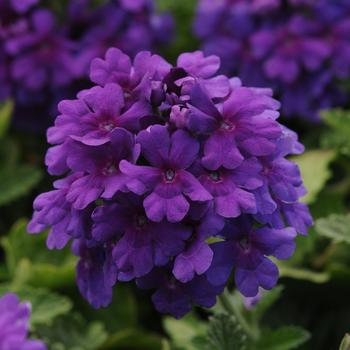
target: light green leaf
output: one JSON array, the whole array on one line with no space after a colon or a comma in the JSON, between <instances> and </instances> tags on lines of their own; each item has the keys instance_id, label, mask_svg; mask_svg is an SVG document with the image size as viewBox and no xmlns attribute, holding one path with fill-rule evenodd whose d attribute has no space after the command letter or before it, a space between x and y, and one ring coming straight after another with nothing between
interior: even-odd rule
<instances>
[{"instance_id":1,"label":"light green leaf","mask_svg":"<svg viewBox=\"0 0 350 350\"><path fill-rule=\"evenodd\" d=\"M295 349L306 342L310 338L310 334L305 330L299 327L290 326L286 326L280 328L276 330L269 330L265 331L256 346L256 349L261 350L288 350Z\"/></svg>"},{"instance_id":2,"label":"light green leaf","mask_svg":"<svg viewBox=\"0 0 350 350\"><path fill-rule=\"evenodd\" d=\"M306 203L310 204L310 203L314 202L318 194L323 188L330 177L331 173L329 166L336 156L336 152L332 150L314 150L303 153L305 154L291 158L299 165L304 183L305 186L308 192L306 196L302 200Z\"/></svg>"},{"instance_id":3,"label":"light green leaf","mask_svg":"<svg viewBox=\"0 0 350 350\"><path fill-rule=\"evenodd\" d=\"M189 314L180 320L176 320L170 317L165 317L163 323L165 329L169 335L173 342L175 346L181 348L185 348L188 350L193 350L198 348L191 343L196 337L206 335L207 327L204 322L202 322L195 317L194 314Z\"/></svg>"},{"instance_id":4,"label":"light green leaf","mask_svg":"<svg viewBox=\"0 0 350 350\"><path fill-rule=\"evenodd\" d=\"M350 350L350 334L346 334L343 339L340 346L339 350Z\"/></svg>"},{"instance_id":5,"label":"light green leaf","mask_svg":"<svg viewBox=\"0 0 350 350\"><path fill-rule=\"evenodd\" d=\"M208 333L208 349L223 350L242 350L247 349L248 343L248 339L245 333L236 318L232 315L221 313L223 314L218 314L210 318Z\"/></svg>"},{"instance_id":6,"label":"light green leaf","mask_svg":"<svg viewBox=\"0 0 350 350\"><path fill-rule=\"evenodd\" d=\"M22 302L27 301L31 303L32 312L31 321L31 325L35 328L39 325L45 324L46 325L51 324L54 319L59 316L67 313L71 310L72 306L71 302L68 298L63 296L46 290L41 288L34 288L27 286L18 288L8 285L0 285L0 295L3 295L9 292L13 292L18 295Z\"/></svg>"},{"instance_id":7,"label":"light green leaf","mask_svg":"<svg viewBox=\"0 0 350 350\"><path fill-rule=\"evenodd\" d=\"M69 315L56 318L52 325L48 326L44 325L38 328L36 332L40 337L48 346L50 350L98 350L107 338L107 334L101 322L94 322L88 325L79 314L71 314Z\"/></svg>"},{"instance_id":8,"label":"light green leaf","mask_svg":"<svg viewBox=\"0 0 350 350\"><path fill-rule=\"evenodd\" d=\"M0 104L0 138L4 137L5 136L10 124L13 112L13 102L10 100L8 100L4 103Z\"/></svg>"},{"instance_id":9,"label":"light green leaf","mask_svg":"<svg viewBox=\"0 0 350 350\"><path fill-rule=\"evenodd\" d=\"M350 214L344 215L337 214L333 214L328 217L319 219L316 221L315 226L318 233L323 236L331 239L337 242L345 242L350 244Z\"/></svg>"},{"instance_id":10,"label":"light green leaf","mask_svg":"<svg viewBox=\"0 0 350 350\"><path fill-rule=\"evenodd\" d=\"M8 203L29 192L42 178L42 174L40 170L31 166L23 165L22 166L18 166L12 169L6 168L0 169L0 205L8 204Z\"/></svg>"}]
</instances>

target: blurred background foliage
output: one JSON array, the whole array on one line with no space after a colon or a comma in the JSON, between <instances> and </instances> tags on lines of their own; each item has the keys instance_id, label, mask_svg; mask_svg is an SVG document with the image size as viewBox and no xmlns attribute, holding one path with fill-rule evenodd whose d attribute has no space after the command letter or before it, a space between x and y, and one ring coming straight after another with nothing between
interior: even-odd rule
<instances>
[{"instance_id":1,"label":"blurred background foliage","mask_svg":"<svg viewBox=\"0 0 350 350\"><path fill-rule=\"evenodd\" d=\"M49 343L49 349L58 350L133 349L148 350L228 350L243 349L252 350L325 349L350 349L349 336L343 336L350 328L350 253L350 111L336 109L323 112L323 124L313 125L285 122L300 133L302 142L307 146L307 152L293 159L300 165L305 184L309 191L303 200L310 205L316 224L307 237L299 237L297 251L292 259L279 265L281 273L281 286L265 294L260 302L251 311L245 308L241 297L229 287L213 310L196 310L181 320L164 317L155 312L147 294L129 285L118 284L113 304L106 309L94 310L81 298L75 284L75 259L68 250L48 251L45 245L45 236L30 236L26 234L26 224L31 215L32 201L36 194L49 189L49 180L45 177L44 162L44 152L47 147L44 135L31 135L11 128L12 104L9 100L0 106L0 226L1 240L0 295L10 290L32 303L33 313L31 332ZM164 54L172 63L180 52L193 50L199 47L191 33L191 26L196 0L158 0L160 11L170 10L176 18L176 38L174 44L165 50ZM63 2L48 2L59 12Z\"/></svg>"}]
</instances>

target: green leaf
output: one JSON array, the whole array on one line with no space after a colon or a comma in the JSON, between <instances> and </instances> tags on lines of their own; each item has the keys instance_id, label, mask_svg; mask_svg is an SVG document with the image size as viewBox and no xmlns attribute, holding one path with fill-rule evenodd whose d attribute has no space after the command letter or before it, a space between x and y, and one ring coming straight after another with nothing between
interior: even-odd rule
<instances>
[{"instance_id":1,"label":"green leaf","mask_svg":"<svg viewBox=\"0 0 350 350\"><path fill-rule=\"evenodd\" d=\"M1 138L5 136L10 124L13 112L13 103L10 99L4 102L6 103L1 104L0 107L0 138Z\"/></svg>"},{"instance_id":2,"label":"green leaf","mask_svg":"<svg viewBox=\"0 0 350 350\"><path fill-rule=\"evenodd\" d=\"M107 338L107 334L101 322L94 322L88 325L79 314L71 314L69 315L56 318L52 325L49 326L43 325L36 330L36 332L47 345L50 350L98 350Z\"/></svg>"},{"instance_id":3,"label":"green leaf","mask_svg":"<svg viewBox=\"0 0 350 350\"><path fill-rule=\"evenodd\" d=\"M339 109L335 109L323 112L322 116L324 121L329 127L326 134L323 135L322 142L323 146L327 147L338 148L342 154L350 155L350 137L349 139L350 131L350 112Z\"/></svg>"},{"instance_id":4,"label":"green leaf","mask_svg":"<svg viewBox=\"0 0 350 350\"><path fill-rule=\"evenodd\" d=\"M340 346L339 350L350 350L350 334L346 334L343 339Z\"/></svg>"},{"instance_id":5,"label":"green leaf","mask_svg":"<svg viewBox=\"0 0 350 350\"><path fill-rule=\"evenodd\" d=\"M210 318L208 333L208 349L223 350L242 350L247 349L248 343L248 338L235 317L224 313L218 314Z\"/></svg>"},{"instance_id":6,"label":"green leaf","mask_svg":"<svg viewBox=\"0 0 350 350\"><path fill-rule=\"evenodd\" d=\"M14 224L8 235L2 238L1 243L5 251L5 261L10 275L18 285L23 284L30 284L34 286L53 288L57 288L67 286L74 285L76 259L71 253L68 247L63 250L49 250L46 246L45 242L46 238L46 234L34 235L28 234L26 229L27 221L23 219Z\"/></svg>"},{"instance_id":7,"label":"green leaf","mask_svg":"<svg viewBox=\"0 0 350 350\"><path fill-rule=\"evenodd\" d=\"M250 312L252 316L256 321L257 323L261 319L269 308L272 307L275 302L279 299L281 295L283 290L283 286L278 286L276 287L270 291L266 291L263 295L263 296L257 304Z\"/></svg>"},{"instance_id":8,"label":"green leaf","mask_svg":"<svg viewBox=\"0 0 350 350\"><path fill-rule=\"evenodd\" d=\"M329 168L330 163L333 161L336 155L336 152L332 150L312 150L305 153L299 156L291 158L299 165L304 183L305 186L308 192L306 196L303 199L304 202L308 204L314 202L318 194L323 188L328 180L331 176L331 172Z\"/></svg>"},{"instance_id":9,"label":"green leaf","mask_svg":"<svg viewBox=\"0 0 350 350\"><path fill-rule=\"evenodd\" d=\"M34 288L27 286L19 288L8 285L0 285L0 295L3 295L9 292L13 292L18 295L22 302L27 301L31 303L32 310L31 323L32 327L36 328L39 325L46 324L51 324L54 319L59 316L67 313L71 310L72 306L71 302L68 298L63 296L46 290L41 288Z\"/></svg>"},{"instance_id":10,"label":"green leaf","mask_svg":"<svg viewBox=\"0 0 350 350\"><path fill-rule=\"evenodd\" d=\"M18 166L12 169L6 168L0 169L0 205L8 204L8 203L29 192L42 178L42 174L40 170L34 167L26 165L21 165L23 166Z\"/></svg>"},{"instance_id":11,"label":"green leaf","mask_svg":"<svg viewBox=\"0 0 350 350\"><path fill-rule=\"evenodd\" d=\"M341 242L350 243L350 214L344 215L337 214L333 214L328 217L319 219L316 221L315 226L318 233L323 236L331 239L336 242Z\"/></svg>"},{"instance_id":12,"label":"green leaf","mask_svg":"<svg viewBox=\"0 0 350 350\"><path fill-rule=\"evenodd\" d=\"M193 313L187 315L180 320L176 320L170 317L165 317L163 321L164 328L169 335L175 346L180 348L184 348L187 350L192 350L197 349L196 345L191 343L199 336L206 336L207 327L205 323L197 319Z\"/></svg>"},{"instance_id":13,"label":"green leaf","mask_svg":"<svg viewBox=\"0 0 350 350\"><path fill-rule=\"evenodd\" d=\"M310 338L310 334L305 330L299 327L291 326L286 326L280 328L276 330L269 330L265 331L258 342L257 341L256 349L261 350L288 350L295 349L306 342Z\"/></svg>"}]
</instances>

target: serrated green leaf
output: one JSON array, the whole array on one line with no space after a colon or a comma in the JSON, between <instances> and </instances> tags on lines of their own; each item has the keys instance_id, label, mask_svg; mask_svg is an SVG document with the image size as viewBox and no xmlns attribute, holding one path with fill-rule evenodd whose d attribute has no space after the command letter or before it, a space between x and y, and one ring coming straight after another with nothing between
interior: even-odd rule
<instances>
[{"instance_id":1,"label":"serrated green leaf","mask_svg":"<svg viewBox=\"0 0 350 350\"><path fill-rule=\"evenodd\" d=\"M340 346L339 350L350 350L350 334L346 334L343 339Z\"/></svg>"},{"instance_id":2,"label":"serrated green leaf","mask_svg":"<svg viewBox=\"0 0 350 350\"><path fill-rule=\"evenodd\" d=\"M331 239L337 242L345 242L350 244L350 214L344 215L338 214L334 214L327 217L318 219L315 224L316 229L318 233L323 236Z\"/></svg>"},{"instance_id":3,"label":"serrated green leaf","mask_svg":"<svg viewBox=\"0 0 350 350\"><path fill-rule=\"evenodd\" d=\"M10 202L24 195L30 191L42 178L42 174L40 170L32 166L22 165L23 166L18 166L12 169L6 168L0 170L0 205L8 204Z\"/></svg>"},{"instance_id":4,"label":"serrated green leaf","mask_svg":"<svg viewBox=\"0 0 350 350\"><path fill-rule=\"evenodd\" d=\"M13 102L10 100L8 100L4 103L0 104L0 137L1 139L4 135L5 136L10 124L13 112Z\"/></svg>"},{"instance_id":5,"label":"serrated green leaf","mask_svg":"<svg viewBox=\"0 0 350 350\"><path fill-rule=\"evenodd\" d=\"M36 332L44 342L48 345L49 349L60 350L98 350L107 338L107 334L101 322L94 322L88 325L79 314L71 314L69 315L56 318L52 325L48 326L44 325L38 328Z\"/></svg>"},{"instance_id":6,"label":"serrated green leaf","mask_svg":"<svg viewBox=\"0 0 350 350\"><path fill-rule=\"evenodd\" d=\"M280 297L283 290L283 286L278 286L276 287L270 291L266 291L263 295L263 296L259 301L257 304L250 312L253 318L258 322L264 315L269 308L273 306L273 305Z\"/></svg>"},{"instance_id":7,"label":"serrated green leaf","mask_svg":"<svg viewBox=\"0 0 350 350\"><path fill-rule=\"evenodd\" d=\"M280 328L276 330L266 330L262 335L260 339L256 345L256 349L261 350L290 350L295 349L306 342L310 338L310 334L305 330L299 327L291 326L286 326Z\"/></svg>"},{"instance_id":8,"label":"serrated green leaf","mask_svg":"<svg viewBox=\"0 0 350 350\"><path fill-rule=\"evenodd\" d=\"M23 219L15 223L8 235L2 238L1 243L5 251L5 260L9 273L12 278L16 279L16 283L29 284L36 286L51 288L56 288L64 286L73 285L74 282L76 259L71 253L68 247L63 250L48 250L45 242L46 238L46 234L34 235L28 234L26 229L27 221Z\"/></svg>"},{"instance_id":9,"label":"serrated green leaf","mask_svg":"<svg viewBox=\"0 0 350 350\"><path fill-rule=\"evenodd\" d=\"M299 165L304 183L305 186L308 192L306 196L301 199L305 202L309 204L315 201L318 194L323 188L328 180L331 176L331 172L329 168L330 163L333 161L336 155L336 152L332 150L314 150L303 153L305 154L291 158Z\"/></svg>"},{"instance_id":10,"label":"serrated green leaf","mask_svg":"<svg viewBox=\"0 0 350 350\"><path fill-rule=\"evenodd\" d=\"M327 131L323 136L322 141L323 146L328 147L338 148L343 154L350 155L350 137L349 139L350 131L350 111L345 111L341 109L333 109L322 113L322 117L325 122L329 127Z\"/></svg>"},{"instance_id":11,"label":"serrated green leaf","mask_svg":"<svg viewBox=\"0 0 350 350\"><path fill-rule=\"evenodd\" d=\"M208 339L208 349L225 350L243 350L247 349L248 343L248 339L246 333L244 332L236 318L232 315L221 313L223 314L218 314L210 318L207 341Z\"/></svg>"},{"instance_id":12,"label":"serrated green leaf","mask_svg":"<svg viewBox=\"0 0 350 350\"><path fill-rule=\"evenodd\" d=\"M31 321L31 326L34 328L43 324L47 325L52 323L55 318L61 315L68 313L72 307L72 303L68 298L41 288L34 288L27 286L19 288L9 285L4 284L0 286L0 294L1 296L9 292L13 292L17 294L22 301L27 301L31 303L32 310Z\"/></svg>"}]
</instances>

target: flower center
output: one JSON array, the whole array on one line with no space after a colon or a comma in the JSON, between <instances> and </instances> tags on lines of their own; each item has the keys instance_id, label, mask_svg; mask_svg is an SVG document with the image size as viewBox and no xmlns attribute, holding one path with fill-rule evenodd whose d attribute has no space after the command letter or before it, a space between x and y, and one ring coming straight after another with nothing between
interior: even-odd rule
<instances>
[{"instance_id":1,"label":"flower center","mask_svg":"<svg viewBox=\"0 0 350 350\"><path fill-rule=\"evenodd\" d=\"M145 215L138 215L136 218L136 226L140 228L144 227L146 224L148 220L147 219Z\"/></svg>"},{"instance_id":2,"label":"flower center","mask_svg":"<svg viewBox=\"0 0 350 350\"><path fill-rule=\"evenodd\" d=\"M105 122L100 124L100 129L107 131L111 131L116 127L114 123L110 122Z\"/></svg>"},{"instance_id":3,"label":"flower center","mask_svg":"<svg viewBox=\"0 0 350 350\"><path fill-rule=\"evenodd\" d=\"M210 179L214 181L215 182L219 182L221 179L220 173L217 171L213 171L209 173L209 175Z\"/></svg>"},{"instance_id":4,"label":"flower center","mask_svg":"<svg viewBox=\"0 0 350 350\"><path fill-rule=\"evenodd\" d=\"M106 175L111 175L117 172L117 168L115 164L111 163L109 163L104 167L103 172L103 174Z\"/></svg>"},{"instance_id":5,"label":"flower center","mask_svg":"<svg viewBox=\"0 0 350 350\"><path fill-rule=\"evenodd\" d=\"M239 242L240 247L244 250L248 250L250 246L248 237L246 236L245 236L241 238Z\"/></svg>"},{"instance_id":6,"label":"flower center","mask_svg":"<svg viewBox=\"0 0 350 350\"><path fill-rule=\"evenodd\" d=\"M224 121L222 122L221 123L220 128L224 130L228 130L231 131L235 129L235 126L225 121Z\"/></svg>"},{"instance_id":7,"label":"flower center","mask_svg":"<svg viewBox=\"0 0 350 350\"><path fill-rule=\"evenodd\" d=\"M174 170L170 169L168 169L167 171L166 169L164 176L165 174L165 180L168 182L172 182L174 179L176 174Z\"/></svg>"}]
</instances>

